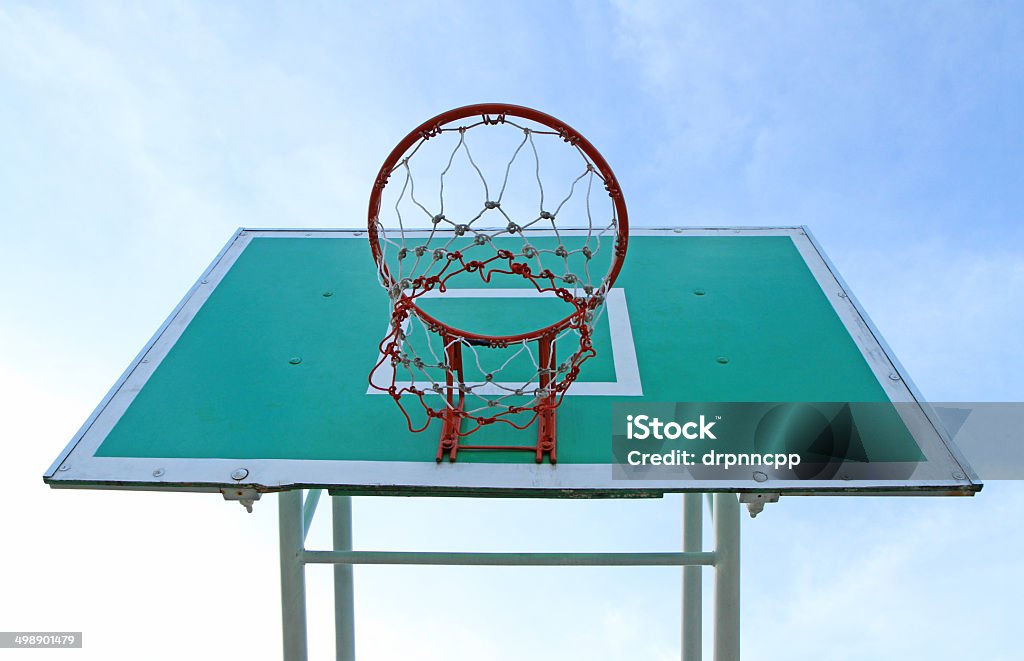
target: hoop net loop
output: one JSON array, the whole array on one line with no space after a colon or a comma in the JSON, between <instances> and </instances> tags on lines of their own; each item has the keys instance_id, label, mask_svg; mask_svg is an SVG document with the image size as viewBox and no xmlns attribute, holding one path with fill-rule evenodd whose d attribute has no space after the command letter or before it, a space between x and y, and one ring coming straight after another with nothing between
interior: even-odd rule
<instances>
[{"instance_id":1,"label":"hoop net loop","mask_svg":"<svg viewBox=\"0 0 1024 661\"><path fill-rule=\"evenodd\" d=\"M557 407L587 360L595 356L594 337L608 293L621 268L627 248L628 222L624 199L614 175L602 156L584 137L560 120L532 109L504 104L481 104L450 110L416 127L392 150L375 179L369 203L368 234L380 284L389 296L387 331L379 345L380 357L370 376L370 385L395 399L412 431L422 431L434 420L453 421L454 439L500 421L522 430Z\"/></svg>"}]
</instances>

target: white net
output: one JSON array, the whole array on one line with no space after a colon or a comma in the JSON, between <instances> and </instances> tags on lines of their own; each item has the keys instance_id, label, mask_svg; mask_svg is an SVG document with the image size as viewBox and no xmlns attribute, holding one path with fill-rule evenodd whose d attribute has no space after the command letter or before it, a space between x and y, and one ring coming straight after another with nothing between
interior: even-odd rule
<instances>
[{"instance_id":1,"label":"white net","mask_svg":"<svg viewBox=\"0 0 1024 661\"><path fill-rule=\"evenodd\" d=\"M587 359L594 355L593 336L609 288L623 256L626 241L621 240L617 186L582 146L590 147L570 129L554 128L521 117L479 115L426 130L383 171L377 185L377 212L370 223L380 282L390 297L388 332L380 345L381 357L370 383L394 396L415 432L427 427L431 418L457 417L461 436L499 420L523 429L546 409L557 406ZM419 403L427 417L417 416L409 402Z\"/></svg>"}]
</instances>

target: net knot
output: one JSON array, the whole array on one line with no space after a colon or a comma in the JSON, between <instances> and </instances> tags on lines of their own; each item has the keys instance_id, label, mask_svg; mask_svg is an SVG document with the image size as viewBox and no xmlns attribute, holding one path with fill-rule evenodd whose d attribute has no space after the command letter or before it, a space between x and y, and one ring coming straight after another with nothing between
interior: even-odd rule
<instances>
[{"instance_id":1,"label":"net knot","mask_svg":"<svg viewBox=\"0 0 1024 661\"><path fill-rule=\"evenodd\" d=\"M399 281L395 282L389 290L390 297L394 300L401 298L405 290L409 288L412 283L408 278L404 278Z\"/></svg>"},{"instance_id":2,"label":"net knot","mask_svg":"<svg viewBox=\"0 0 1024 661\"><path fill-rule=\"evenodd\" d=\"M564 127L560 127L557 131L558 134L563 140L571 145L576 146L579 140L578 136L571 133L566 129Z\"/></svg>"}]
</instances>

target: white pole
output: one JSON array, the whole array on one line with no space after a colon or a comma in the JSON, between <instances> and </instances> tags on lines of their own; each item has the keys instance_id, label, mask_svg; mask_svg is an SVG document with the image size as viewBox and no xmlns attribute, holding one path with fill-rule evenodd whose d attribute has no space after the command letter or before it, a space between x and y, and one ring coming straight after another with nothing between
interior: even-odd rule
<instances>
[{"instance_id":1,"label":"white pole","mask_svg":"<svg viewBox=\"0 0 1024 661\"><path fill-rule=\"evenodd\" d=\"M740 661L740 510L737 495L730 493L719 493L714 495L715 578L715 590L714 611L715 623L714 646L714 661Z\"/></svg>"},{"instance_id":2,"label":"white pole","mask_svg":"<svg viewBox=\"0 0 1024 661\"><path fill-rule=\"evenodd\" d=\"M353 568L351 564L334 564L335 631L336 661L355 661L354 601ZM333 547L335 551L352 551L352 541L351 496L332 496L332 507Z\"/></svg>"},{"instance_id":3,"label":"white pole","mask_svg":"<svg viewBox=\"0 0 1024 661\"><path fill-rule=\"evenodd\" d=\"M681 636L682 661L701 661L702 651L702 567L690 565L683 568L682 583L682 619ZM703 510L702 495L698 493L685 493L683 497L683 553L703 551Z\"/></svg>"},{"instance_id":4,"label":"white pole","mask_svg":"<svg viewBox=\"0 0 1024 661\"><path fill-rule=\"evenodd\" d=\"M307 637L305 588L303 554L304 539L303 492L299 489L280 492L278 497L279 509L279 533L281 580L283 657L285 661L307 661Z\"/></svg>"}]
</instances>

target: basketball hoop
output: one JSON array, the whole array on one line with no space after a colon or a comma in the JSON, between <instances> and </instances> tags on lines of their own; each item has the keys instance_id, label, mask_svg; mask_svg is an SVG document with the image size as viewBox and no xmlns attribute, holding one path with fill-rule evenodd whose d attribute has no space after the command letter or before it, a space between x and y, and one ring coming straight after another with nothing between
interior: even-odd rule
<instances>
[{"instance_id":1,"label":"basketball hoop","mask_svg":"<svg viewBox=\"0 0 1024 661\"><path fill-rule=\"evenodd\" d=\"M382 165L371 191L368 218L368 236L379 279L389 298L388 331L379 346L380 357L370 376L370 386L393 397L414 433L425 430L435 418L443 423L436 461L455 460L460 450L517 450L533 452L537 462L556 461L556 410L586 361L596 354L592 338L607 295L622 266L628 243L627 209L613 172L598 151L578 132L554 117L526 107L493 103L460 107L426 121L401 140ZM510 331L469 328L443 309L427 311L427 303L458 299L472 286L473 295L510 293L505 322L525 315L526 298L537 299L560 310L527 330ZM484 427L500 423L524 430L536 422L538 431L536 445L469 445L460 440ZM415 422L409 404L426 412L422 423ZM561 190L555 202L544 186Z\"/></svg>"}]
</instances>

